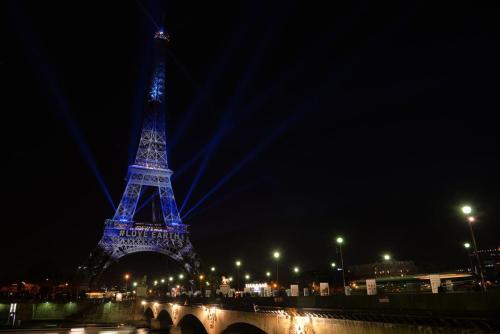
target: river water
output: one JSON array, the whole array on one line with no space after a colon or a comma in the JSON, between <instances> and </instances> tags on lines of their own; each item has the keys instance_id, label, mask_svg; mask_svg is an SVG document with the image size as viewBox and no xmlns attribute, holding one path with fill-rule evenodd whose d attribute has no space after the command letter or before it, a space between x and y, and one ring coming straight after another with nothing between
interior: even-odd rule
<instances>
[{"instance_id":1,"label":"river water","mask_svg":"<svg viewBox=\"0 0 500 334\"><path fill-rule=\"evenodd\" d=\"M137 328L125 325L123 326L109 326L105 327L93 326L89 326L83 327L79 326L64 328L52 327L54 328L44 328L22 329L17 328L15 329L8 329L4 328L0 329L0 334L26 334L30 333L39 334L182 334L179 328L176 327L165 330L152 330L145 328ZM196 333L189 333L192 334L198 334Z\"/></svg>"}]
</instances>

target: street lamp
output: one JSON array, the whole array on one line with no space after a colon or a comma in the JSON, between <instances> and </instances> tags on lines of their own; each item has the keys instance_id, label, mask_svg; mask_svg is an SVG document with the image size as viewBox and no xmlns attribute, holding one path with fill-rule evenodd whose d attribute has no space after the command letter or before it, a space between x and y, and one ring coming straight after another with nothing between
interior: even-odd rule
<instances>
[{"instance_id":1,"label":"street lamp","mask_svg":"<svg viewBox=\"0 0 500 334\"><path fill-rule=\"evenodd\" d=\"M271 276L271 272L267 271L266 273L266 277L270 277Z\"/></svg>"},{"instance_id":2,"label":"street lamp","mask_svg":"<svg viewBox=\"0 0 500 334\"><path fill-rule=\"evenodd\" d=\"M471 272L473 268L472 261L470 255L469 250L471 246L471 244L469 242L465 242L463 245L466 250L467 254L467 256L471 270Z\"/></svg>"},{"instance_id":3,"label":"street lamp","mask_svg":"<svg viewBox=\"0 0 500 334\"><path fill-rule=\"evenodd\" d=\"M239 270L242 264L242 262L240 260L236 260L235 264L237 269L237 283L236 288L238 291L239 287L239 282L240 274Z\"/></svg>"},{"instance_id":4,"label":"street lamp","mask_svg":"<svg viewBox=\"0 0 500 334\"><path fill-rule=\"evenodd\" d=\"M183 274L179 274L179 278L181 281L184 277L184 275Z\"/></svg>"},{"instance_id":5,"label":"street lamp","mask_svg":"<svg viewBox=\"0 0 500 334\"><path fill-rule=\"evenodd\" d=\"M331 262L331 266L333 269L334 270L332 278L332 283L334 294L335 292L335 272L336 266L337 266L335 262Z\"/></svg>"},{"instance_id":6,"label":"street lamp","mask_svg":"<svg viewBox=\"0 0 500 334\"><path fill-rule=\"evenodd\" d=\"M245 280L249 280L250 279L250 275L248 274L245 275Z\"/></svg>"},{"instance_id":7,"label":"street lamp","mask_svg":"<svg viewBox=\"0 0 500 334\"><path fill-rule=\"evenodd\" d=\"M171 276L169 278L169 282L172 282L174 278Z\"/></svg>"},{"instance_id":8,"label":"street lamp","mask_svg":"<svg viewBox=\"0 0 500 334\"><path fill-rule=\"evenodd\" d=\"M215 267L211 267L211 271L214 272L215 272L216 268Z\"/></svg>"},{"instance_id":9,"label":"street lamp","mask_svg":"<svg viewBox=\"0 0 500 334\"><path fill-rule=\"evenodd\" d=\"M297 266L296 265L293 269L293 272L296 277L295 276L296 280L296 283L299 284L300 284L300 268Z\"/></svg>"},{"instance_id":10,"label":"street lamp","mask_svg":"<svg viewBox=\"0 0 500 334\"><path fill-rule=\"evenodd\" d=\"M474 252L480 276L481 282L482 287L485 292L486 290L485 281L481 264L478 252L476 239L475 236L472 225L476 220L474 216L469 216L469 214L471 214L473 210L471 209L473 208L468 205L466 205L461 208L462 213L466 215L467 215L467 223L468 223L471 235L473 247L474 247Z\"/></svg>"},{"instance_id":11,"label":"street lamp","mask_svg":"<svg viewBox=\"0 0 500 334\"><path fill-rule=\"evenodd\" d=\"M154 286L157 286L158 282L156 279L154 282Z\"/></svg>"},{"instance_id":12,"label":"street lamp","mask_svg":"<svg viewBox=\"0 0 500 334\"><path fill-rule=\"evenodd\" d=\"M128 289L128 281L130 277L130 276L127 272L124 276L125 282L125 290L127 293Z\"/></svg>"},{"instance_id":13,"label":"street lamp","mask_svg":"<svg viewBox=\"0 0 500 334\"><path fill-rule=\"evenodd\" d=\"M279 264L280 252L278 251L274 251L273 254L273 256L276 261L276 284L279 291Z\"/></svg>"},{"instance_id":14,"label":"street lamp","mask_svg":"<svg viewBox=\"0 0 500 334\"><path fill-rule=\"evenodd\" d=\"M390 261L391 259L391 255L389 254L385 254L384 253L383 258L385 261Z\"/></svg>"},{"instance_id":15,"label":"street lamp","mask_svg":"<svg viewBox=\"0 0 500 334\"><path fill-rule=\"evenodd\" d=\"M336 239L336 243L338 244L341 261L342 273L343 286L345 290L345 272L342 249L342 244L343 246L344 241L343 237L339 236Z\"/></svg>"},{"instance_id":16,"label":"street lamp","mask_svg":"<svg viewBox=\"0 0 500 334\"><path fill-rule=\"evenodd\" d=\"M163 277L161 280L161 283L165 283L165 279Z\"/></svg>"}]
</instances>

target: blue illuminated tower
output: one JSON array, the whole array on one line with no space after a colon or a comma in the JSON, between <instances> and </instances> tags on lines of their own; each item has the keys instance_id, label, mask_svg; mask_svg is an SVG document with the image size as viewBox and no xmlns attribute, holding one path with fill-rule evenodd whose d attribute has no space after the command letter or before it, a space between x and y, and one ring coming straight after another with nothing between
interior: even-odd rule
<instances>
[{"instance_id":1,"label":"blue illuminated tower","mask_svg":"<svg viewBox=\"0 0 500 334\"><path fill-rule=\"evenodd\" d=\"M84 273L89 284L94 283L108 266L123 256L133 253L148 251L162 253L181 263L189 273L195 274L199 266L199 262L188 237L187 226L182 223L176 203L170 178L173 172L169 169L167 156L164 107L165 97L165 58L169 37L166 33L160 31L155 34L155 56L152 77L147 96L146 110L139 144L134 163L128 168L127 184L119 205L112 219L105 220L104 232L96 250L92 253L87 263L79 268L80 272ZM151 222L141 222L133 221L139 199L148 186L158 193L163 221L155 221L154 216Z\"/></svg>"}]
</instances>

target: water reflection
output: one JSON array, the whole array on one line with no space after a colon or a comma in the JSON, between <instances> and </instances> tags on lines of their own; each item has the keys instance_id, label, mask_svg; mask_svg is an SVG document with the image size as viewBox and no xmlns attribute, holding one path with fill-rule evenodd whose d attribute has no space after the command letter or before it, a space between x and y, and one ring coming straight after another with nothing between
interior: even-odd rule
<instances>
[{"instance_id":1,"label":"water reflection","mask_svg":"<svg viewBox=\"0 0 500 334\"><path fill-rule=\"evenodd\" d=\"M124 325L126 326L108 327L89 326L85 327L81 326L77 327L69 328L33 329L16 329L12 331L3 329L0 333L4 334L26 334L30 333L43 334L182 334L181 330L178 326L173 326L168 329L158 330L153 330L146 328L138 328ZM193 334L197 334L195 331Z\"/></svg>"}]
</instances>

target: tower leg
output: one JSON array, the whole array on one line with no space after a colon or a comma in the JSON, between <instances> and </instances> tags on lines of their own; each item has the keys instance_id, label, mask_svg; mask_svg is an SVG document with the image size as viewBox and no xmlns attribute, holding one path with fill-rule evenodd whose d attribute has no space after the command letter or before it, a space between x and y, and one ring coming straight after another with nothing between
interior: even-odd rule
<instances>
[{"instance_id":1,"label":"tower leg","mask_svg":"<svg viewBox=\"0 0 500 334\"><path fill-rule=\"evenodd\" d=\"M140 196L141 188L141 184L133 183L129 180L124 193L117 210L113 219L116 220L125 220L129 221L132 220L135 212L138 200ZM132 179L135 175L132 175L131 178Z\"/></svg>"},{"instance_id":2,"label":"tower leg","mask_svg":"<svg viewBox=\"0 0 500 334\"><path fill-rule=\"evenodd\" d=\"M171 185L169 182L169 186L163 187L164 186L158 187L163 216L164 220L167 225L177 224L181 223L180 217L175 200L175 199Z\"/></svg>"},{"instance_id":3,"label":"tower leg","mask_svg":"<svg viewBox=\"0 0 500 334\"><path fill-rule=\"evenodd\" d=\"M97 284L102 274L107 267L114 261L112 257L112 253L103 246L102 240L101 240L94 251L90 255L86 262L78 268L77 277L78 283L83 290L94 288Z\"/></svg>"}]
</instances>

